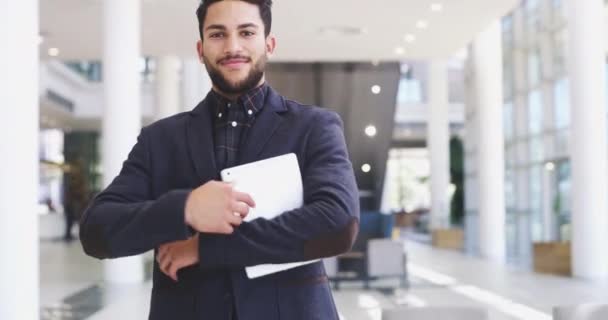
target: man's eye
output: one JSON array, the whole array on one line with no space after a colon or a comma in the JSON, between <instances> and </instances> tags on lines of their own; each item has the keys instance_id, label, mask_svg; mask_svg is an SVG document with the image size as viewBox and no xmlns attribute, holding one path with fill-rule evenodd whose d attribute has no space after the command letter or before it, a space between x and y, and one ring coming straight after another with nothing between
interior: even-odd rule
<instances>
[{"instance_id":1,"label":"man's eye","mask_svg":"<svg viewBox=\"0 0 608 320\"><path fill-rule=\"evenodd\" d=\"M223 34L221 33L213 33L215 34L211 34L210 37L211 38L219 38L223 36Z\"/></svg>"},{"instance_id":2,"label":"man's eye","mask_svg":"<svg viewBox=\"0 0 608 320\"><path fill-rule=\"evenodd\" d=\"M255 35L254 34L254 33L249 31L246 31L242 32L242 35L247 37Z\"/></svg>"}]
</instances>

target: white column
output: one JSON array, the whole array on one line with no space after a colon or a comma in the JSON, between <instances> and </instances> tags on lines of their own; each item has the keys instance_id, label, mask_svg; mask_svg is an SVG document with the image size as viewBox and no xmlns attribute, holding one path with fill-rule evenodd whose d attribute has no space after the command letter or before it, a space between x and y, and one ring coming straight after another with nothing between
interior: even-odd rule
<instances>
[{"instance_id":1,"label":"white column","mask_svg":"<svg viewBox=\"0 0 608 320\"><path fill-rule=\"evenodd\" d=\"M38 15L38 0L26 0L9 3L5 1L0 4L0 41L3 45L0 51L0 93L0 117L3 121L0 130L0 250L3 259L0 265L0 319L39 320L39 259L37 202L39 161L38 156L39 106L38 72L39 68L38 41L39 24Z\"/></svg>"},{"instance_id":2,"label":"white column","mask_svg":"<svg viewBox=\"0 0 608 320\"><path fill-rule=\"evenodd\" d=\"M474 70L476 87L479 142L477 146L478 154L479 186L479 229L480 235L479 242L480 252L482 256L497 262L503 262L505 258L505 210L504 187L504 139L502 117L503 107L502 78L502 59L501 30L499 21L495 21L484 31L476 37L473 44Z\"/></svg>"},{"instance_id":3,"label":"white column","mask_svg":"<svg viewBox=\"0 0 608 320\"><path fill-rule=\"evenodd\" d=\"M141 127L141 81L138 66L140 55L140 0L105 0L103 4L103 38L104 42L103 59L105 95L105 103L102 128L102 161L104 185L108 185L120 171L122 164L135 143ZM127 283L144 281L143 262L141 255L127 258L105 261L105 280L112 283Z\"/></svg>"},{"instance_id":4,"label":"white column","mask_svg":"<svg viewBox=\"0 0 608 320\"><path fill-rule=\"evenodd\" d=\"M608 251L606 247L608 241L607 166L606 114L605 45L606 34L604 1L600 0L566 0L568 16L569 62L571 109L571 141L570 146L572 173L572 263L574 276L589 279L608 279Z\"/></svg>"},{"instance_id":5,"label":"white column","mask_svg":"<svg viewBox=\"0 0 608 320\"><path fill-rule=\"evenodd\" d=\"M182 80L183 96L183 111L191 111L199 102L203 100L212 87L210 79L204 65L196 58L183 60L182 74L183 76Z\"/></svg>"},{"instance_id":6,"label":"white column","mask_svg":"<svg viewBox=\"0 0 608 320\"><path fill-rule=\"evenodd\" d=\"M470 254L479 254L479 217L478 168L477 146L478 144L478 125L476 87L474 69L474 62L472 44L467 47L467 58L465 66L465 79L465 136L464 140L465 154L465 209L466 213L465 220L465 250Z\"/></svg>"},{"instance_id":7,"label":"white column","mask_svg":"<svg viewBox=\"0 0 608 320\"><path fill-rule=\"evenodd\" d=\"M429 65L429 110L428 119L427 142L430 157L431 169L431 229L444 229L450 227L450 222L449 215L450 211L448 199L448 189L450 181L449 154L449 111L448 74L447 63L444 61L432 61Z\"/></svg>"},{"instance_id":8,"label":"white column","mask_svg":"<svg viewBox=\"0 0 608 320\"><path fill-rule=\"evenodd\" d=\"M157 95L156 106L156 115L157 119L165 118L181 112L180 101L180 67L181 61L175 56L164 56L159 59L157 63L156 90Z\"/></svg>"}]
</instances>

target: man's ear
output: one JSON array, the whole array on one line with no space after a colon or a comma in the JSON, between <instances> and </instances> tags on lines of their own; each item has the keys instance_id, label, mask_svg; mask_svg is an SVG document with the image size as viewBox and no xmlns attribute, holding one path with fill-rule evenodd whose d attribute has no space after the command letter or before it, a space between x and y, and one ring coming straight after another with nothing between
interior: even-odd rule
<instances>
[{"instance_id":1,"label":"man's ear","mask_svg":"<svg viewBox=\"0 0 608 320\"><path fill-rule=\"evenodd\" d=\"M198 55L197 55L200 62L203 63L204 63L203 56L203 49L202 40L198 40L200 41L197 41L196 46L197 51Z\"/></svg>"},{"instance_id":2,"label":"man's ear","mask_svg":"<svg viewBox=\"0 0 608 320\"><path fill-rule=\"evenodd\" d=\"M271 57L273 54L276 48L276 38L271 33L266 39L266 51L268 56Z\"/></svg>"}]
</instances>

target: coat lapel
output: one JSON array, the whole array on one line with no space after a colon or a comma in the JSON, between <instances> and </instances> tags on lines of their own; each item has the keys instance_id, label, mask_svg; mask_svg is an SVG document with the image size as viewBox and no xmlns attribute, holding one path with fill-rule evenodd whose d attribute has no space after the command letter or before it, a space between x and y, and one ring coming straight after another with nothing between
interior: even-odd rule
<instances>
[{"instance_id":1,"label":"coat lapel","mask_svg":"<svg viewBox=\"0 0 608 320\"><path fill-rule=\"evenodd\" d=\"M287 111L283 98L269 86L267 94L265 105L259 114L248 134L246 140L242 145L240 156L240 163L243 164L256 161L271 137L280 126L284 119L278 114Z\"/></svg>"},{"instance_id":2,"label":"coat lapel","mask_svg":"<svg viewBox=\"0 0 608 320\"><path fill-rule=\"evenodd\" d=\"M215 161L215 155L213 137L213 123L211 118L211 114L208 109L210 99L209 95L191 112L186 131L190 157L192 161L197 174L202 183L212 180L219 180L220 178ZM283 118L279 114L287 111L283 98L271 88L269 86L264 108L259 113L246 139L242 144L242 148L240 152L240 163L244 164L258 160L259 156L270 139L283 122Z\"/></svg>"},{"instance_id":3,"label":"coat lapel","mask_svg":"<svg viewBox=\"0 0 608 320\"><path fill-rule=\"evenodd\" d=\"M211 115L208 109L208 105L209 97L207 97L191 112L186 131L190 157L193 162L194 167L199 178L203 183L212 180L218 180L219 178L215 161L215 155L213 139L213 132Z\"/></svg>"}]
</instances>

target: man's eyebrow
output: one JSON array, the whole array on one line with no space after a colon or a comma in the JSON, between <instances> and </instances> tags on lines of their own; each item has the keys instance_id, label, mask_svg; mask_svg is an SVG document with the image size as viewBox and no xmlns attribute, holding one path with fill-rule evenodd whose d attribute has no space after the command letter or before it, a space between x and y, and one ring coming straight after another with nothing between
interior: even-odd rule
<instances>
[{"instance_id":1,"label":"man's eyebrow","mask_svg":"<svg viewBox=\"0 0 608 320\"><path fill-rule=\"evenodd\" d=\"M225 30L227 29L226 26L218 24L214 24L207 26L205 29L205 31L213 29L218 30ZM259 28L259 26L257 24L253 23L245 23L243 24L242 24L237 27L238 29L253 28Z\"/></svg>"},{"instance_id":2,"label":"man's eyebrow","mask_svg":"<svg viewBox=\"0 0 608 320\"><path fill-rule=\"evenodd\" d=\"M242 29L251 27L255 28L259 28L259 26L257 24L253 23L244 23L246 24L242 24L238 26L238 29Z\"/></svg>"},{"instance_id":3,"label":"man's eyebrow","mask_svg":"<svg viewBox=\"0 0 608 320\"><path fill-rule=\"evenodd\" d=\"M209 25L205 30L215 29L222 30L226 30L226 27L222 25L216 24L212 24L214 25Z\"/></svg>"}]
</instances>

